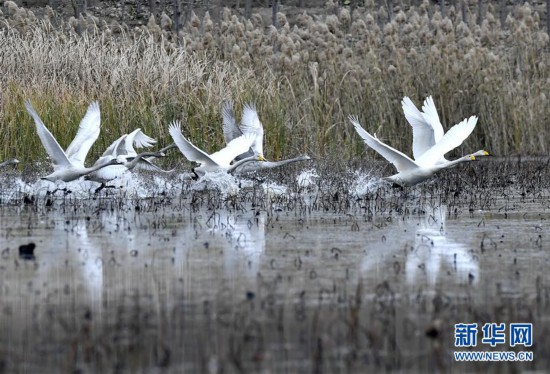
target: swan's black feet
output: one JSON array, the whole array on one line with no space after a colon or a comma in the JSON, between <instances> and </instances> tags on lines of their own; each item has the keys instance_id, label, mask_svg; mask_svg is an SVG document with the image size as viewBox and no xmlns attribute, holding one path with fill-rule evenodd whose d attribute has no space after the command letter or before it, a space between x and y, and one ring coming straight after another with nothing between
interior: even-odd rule
<instances>
[{"instance_id":1,"label":"swan's black feet","mask_svg":"<svg viewBox=\"0 0 550 374\"><path fill-rule=\"evenodd\" d=\"M192 170L192 172L194 175L192 178L193 181L195 181L199 180L200 177L199 176L195 171L194 167Z\"/></svg>"},{"instance_id":2,"label":"swan's black feet","mask_svg":"<svg viewBox=\"0 0 550 374\"><path fill-rule=\"evenodd\" d=\"M404 190L403 186L400 185L396 183L393 183L392 186L392 188L396 189L400 189L398 190L402 191Z\"/></svg>"},{"instance_id":3,"label":"swan's black feet","mask_svg":"<svg viewBox=\"0 0 550 374\"><path fill-rule=\"evenodd\" d=\"M64 195L68 195L68 194L72 193L72 191L66 188L57 188L52 191L47 191L46 196L53 195L57 192L60 191L62 191Z\"/></svg>"},{"instance_id":4,"label":"swan's black feet","mask_svg":"<svg viewBox=\"0 0 550 374\"><path fill-rule=\"evenodd\" d=\"M96 188L94 192L96 194L98 193L105 188L117 188L114 186L109 186L104 183L101 183L100 187Z\"/></svg>"},{"instance_id":5,"label":"swan's black feet","mask_svg":"<svg viewBox=\"0 0 550 374\"><path fill-rule=\"evenodd\" d=\"M261 184L265 182L266 180L266 178L261 178L257 176L252 176L251 179L255 182L259 184Z\"/></svg>"},{"instance_id":6,"label":"swan's black feet","mask_svg":"<svg viewBox=\"0 0 550 374\"><path fill-rule=\"evenodd\" d=\"M34 204L35 200L35 199L34 195L30 195L25 194L23 198L23 201L25 205L30 205Z\"/></svg>"}]
</instances>

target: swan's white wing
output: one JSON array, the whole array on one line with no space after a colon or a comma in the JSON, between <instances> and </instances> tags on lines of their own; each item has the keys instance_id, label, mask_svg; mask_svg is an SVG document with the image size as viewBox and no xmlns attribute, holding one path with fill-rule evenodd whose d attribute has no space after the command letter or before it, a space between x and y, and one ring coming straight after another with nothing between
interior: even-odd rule
<instances>
[{"instance_id":1,"label":"swan's white wing","mask_svg":"<svg viewBox=\"0 0 550 374\"><path fill-rule=\"evenodd\" d=\"M418 164L416 163L407 156L401 152L385 144L364 130L358 121L357 117L350 116L349 118L358 133L368 146L375 150L377 152L396 167L397 171L400 172L417 168Z\"/></svg>"},{"instance_id":2,"label":"swan's white wing","mask_svg":"<svg viewBox=\"0 0 550 374\"><path fill-rule=\"evenodd\" d=\"M434 130L431 124L426 121L423 115L412 102L409 97L404 97L402 101L402 106L405 117L413 129L413 156L416 161L418 158L435 144L434 134Z\"/></svg>"},{"instance_id":3,"label":"swan's white wing","mask_svg":"<svg viewBox=\"0 0 550 374\"><path fill-rule=\"evenodd\" d=\"M252 133L256 136L251 146L253 150L256 154L263 155L263 137L264 133L263 126L258 116L256 108L254 104L245 104L243 107L243 113L241 121L241 126L240 128L243 134Z\"/></svg>"},{"instance_id":4,"label":"swan's white wing","mask_svg":"<svg viewBox=\"0 0 550 374\"><path fill-rule=\"evenodd\" d=\"M429 123L433 129L433 133L435 144L437 144L441 139L443 137L444 131L441 123L432 97L430 96L425 99L422 109L423 111L422 115L427 123Z\"/></svg>"},{"instance_id":5,"label":"swan's white wing","mask_svg":"<svg viewBox=\"0 0 550 374\"><path fill-rule=\"evenodd\" d=\"M46 127L36 112L29 100L25 100L25 105L28 112L33 118L35 123L38 135L41 141L53 164L54 169L70 167L71 163L63 150L60 146L57 141Z\"/></svg>"},{"instance_id":6,"label":"swan's white wing","mask_svg":"<svg viewBox=\"0 0 550 374\"><path fill-rule=\"evenodd\" d=\"M113 156L114 155L115 157L122 156L136 156L137 154L133 148L132 143L129 139L129 134L125 134L119 138L118 143L115 148Z\"/></svg>"},{"instance_id":7,"label":"swan's white wing","mask_svg":"<svg viewBox=\"0 0 550 374\"><path fill-rule=\"evenodd\" d=\"M256 135L252 133L246 133L241 136L235 139L228 143L226 147L210 155L210 158L216 162L219 166L229 167L232 160L238 156L246 152L251 146L256 139Z\"/></svg>"},{"instance_id":8,"label":"swan's white wing","mask_svg":"<svg viewBox=\"0 0 550 374\"><path fill-rule=\"evenodd\" d=\"M135 153L134 146L137 148L148 148L154 145L158 141L144 134L141 129L137 129L128 135L126 142L126 146L128 153Z\"/></svg>"},{"instance_id":9,"label":"swan's white wing","mask_svg":"<svg viewBox=\"0 0 550 374\"><path fill-rule=\"evenodd\" d=\"M142 158L138 164L137 163L136 169L140 170L144 170L162 173L170 173L174 171L176 169L169 170L165 170L152 163L153 158L155 157L151 157L147 158Z\"/></svg>"},{"instance_id":10,"label":"swan's white wing","mask_svg":"<svg viewBox=\"0 0 550 374\"><path fill-rule=\"evenodd\" d=\"M288 164L297 162L311 160L311 157L304 155L306 156L301 156L290 159L283 160L277 161L252 162L239 166L237 169L238 172L247 172L274 168L281 167Z\"/></svg>"},{"instance_id":11,"label":"swan's white wing","mask_svg":"<svg viewBox=\"0 0 550 374\"><path fill-rule=\"evenodd\" d=\"M233 100L225 100L222 104L222 117L223 131L224 137L226 144L227 144L234 139L242 135L242 131L238 126L236 120L234 116L233 107Z\"/></svg>"},{"instance_id":12,"label":"swan's white wing","mask_svg":"<svg viewBox=\"0 0 550 374\"><path fill-rule=\"evenodd\" d=\"M115 179L119 177L128 170L125 165L110 165L98 170L94 172L91 179L96 178L105 181L109 181ZM111 160L105 161L107 162Z\"/></svg>"},{"instance_id":13,"label":"swan's white wing","mask_svg":"<svg viewBox=\"0 0 550 374\"><path fill-rule=\"evenodd\" d=\"M84 118L81 120L77 134L69 146L66 151L67 157L76 165L83 167L85 159L90 149L99 136L100 130L100 110L98 102L92 102L88 108Z\"/></svg>"},{"instance_id":14,"label":"swan's white wing","mask_svg":"<svg viewBox=\"0 0 550 374\"><path fill-rule=\"evenodd\" d=\"M141 131L140 129L137 129L132 132L128 134L122 138L120 146L117 149L117 155L134 156L138 155L134 148L134 140L138 134L142 132Z\"/></svg>"},{"instance_id":15,"label":"swan's white wing","mask_svg":"<svg viewBox=\"0 0 550 374\"><path fill-rule=\"evenodd\" d=\"M447 153L457 147L471 134L475 127L478 119L477 116L471 116L470 118L466 119L454 126L443 136L439 142L434 146L423 154L420 159L416 160L419 165L424 166L430 166L434 165Z\"/></svg>"},{"instance_id":16,"label":"swan's white wing","mask_svg":"<svg viewBox=\"0 0 550 374\"><path fill-rule=\"evenodd\" d=\"M173 121L169 126L169 132L175 143L180 151L188 160L200 163L206 166L218 166L218 164L211 157L211 156L194 145L188 140L185 138L181 132L181 125L179 121Z\"/></svg>"},{"instance_id":17,"label":"swan's white wing","mask_svg":"<svg viewBox=\"0 0 550 374\"><path fill-rule=\"evenodd\" d=\"M122 136L114 141L103 153L101 157L111 157L109 156L115 157L117 156L116 151L117 148L120 142L126 135L126 134Z\"/></svg>"},{"instance_id":18,"label":"swan's white wing","mask_svg":"<svg viewBox=\"0 0 550 374\"><path fill-rule=\"evenodd\" d=\"M94 162L93 166L101 165L109 162L114 158L117 156L113 156L110 154L106 154L108 155L103 155ZM100 169L92 173L95 174L101 170L103 169Z\"/></svg>"}]
</instances>

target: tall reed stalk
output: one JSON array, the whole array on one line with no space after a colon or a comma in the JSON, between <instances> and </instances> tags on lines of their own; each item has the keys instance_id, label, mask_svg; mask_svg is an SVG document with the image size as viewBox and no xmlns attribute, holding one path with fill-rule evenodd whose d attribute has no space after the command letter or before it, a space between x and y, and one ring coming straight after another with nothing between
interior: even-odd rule
<instances>
[{"instance_id":1,"label":"tall reed stalk","mask_svg":"<svg viewBox=\"0 0 550 374\"><path fill-rule=\"evenodd\" d=\"M174 119L184 120L183 132L197 145L209 151L217 150L223 143L220 107L223 99L234 98L238 117L242 102L255 101L265 128L266 155L273 159L300 153L349 159L366 151L347 120L348 114L357 114L365 128L393 146L410 153L412 133L402 113L400 101L407 94L419 107L426 96L433 95L445 129L474 113L481 117L474 133L457 152L484 148L497 155L548 153L550 133L550 71L547 34L540 25L540 16L526 3L509 14L503 26L488 8L482 25L475 24L475 14L466 14L468 23L463 22L463 16L452 7L447 7L444 17L427 3L399 11L388 23L386 10L371 6L355 8L352 15L346 7L336 15L328 14L322 19L315 19L304 13L290 24L284 14L277 13L277 30L256 14L245 20L226 9L217 25L207 13L201 20L194 14L178 34L165 14L159 26L153 16L147 25L134 29L89 17L64 21L50 11L42 19L8 1L0 18L0 103L0 141L5 145L0 151L0 158L17 157L26 162L45 157L30 117L24 112L23 99L31 99L48 127L64 148L68 145L89 102L99 99L102 111L102 133L92 152L95 158L117 137L138 127L164 144L170 143L166 125Z\"/></svg>"}]
</instances>

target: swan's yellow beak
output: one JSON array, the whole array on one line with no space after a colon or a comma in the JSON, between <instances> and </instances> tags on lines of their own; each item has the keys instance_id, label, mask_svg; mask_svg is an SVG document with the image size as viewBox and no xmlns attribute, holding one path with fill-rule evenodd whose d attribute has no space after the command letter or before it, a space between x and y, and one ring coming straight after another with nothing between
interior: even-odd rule
<instances>
[{"instance_id":1,"label":"swan's yellow beak","mask_svg":"<svg viewBox=\"0 0 550 374\"><path fill-rule=\"evenodd\" d=\"M264 161L265 163L266 159L261 155L259 155L258 158L259 161Z\"/></svg>"},{"instance_id":2,"label":"swan's yellow beak","mask_svg":"<svg viewBox=\"0 0 550 374\"><path fill-rule=\"evenodd\" d=\"M485 151L483 151L483 152L485 156L489 156L490 155L489 152Z\"/></svg>"},{"instance_id":3,"label":"swan's yellow beak","mask_svg":"<svg viewBox=\"0 0 550 374\"><path fill-rule=\"evenodd\" d=\"M475 161L476 160L475 156L471 155L470 157L471 161Z\"/></svg>"}]
</instances>

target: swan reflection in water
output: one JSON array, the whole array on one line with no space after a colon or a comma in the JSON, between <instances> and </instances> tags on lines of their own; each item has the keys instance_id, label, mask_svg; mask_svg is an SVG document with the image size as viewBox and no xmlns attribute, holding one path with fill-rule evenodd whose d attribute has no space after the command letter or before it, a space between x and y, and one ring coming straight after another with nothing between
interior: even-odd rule
<instances>
[{"instance_id":1,"label":"swan reflection in water","mask_svg":"<svg viewBox=\"0 0 550 374\"><path fill-rule=\"evenodd\" d=\"M216 243L223 248L223 266L225 274L236 276L255 277L259 271L261 258L265 250L265 222L266 218L265 213L261 212L256 214L252 211L237 213L232 213L224 210L218 212L210 217L206 223L209 233L218 238L223 236L224 241Z\"/></svg>"},{"instance_id":2,"label":"swan reflection in water","mask_svg":"<svg viewBox=\"0 0 550 374\"><path fill-rule=\"evenodd\" d=\"M414 229L405 231L405 235L410 232L414 232L414 244L410 244L411 238L407 238L406 252L404 260L405 280L407 284L412 286L424 283L433 288L439 282L449 282L457 284L477 283L479 278L479 265L477 260L471 252L469 247L450 238L446 230L446 224L447 210L446 206L442 205L433 210L433 214L427 214L421 218L419 222L410 220L408 224L414 225ZM391 268L397 258L401 257L403 247L396 243L392 248L382 247L368 253L363 262L362 269L364 274L376 270Z\"/></svg>"},{"instance_id":3,"label":"swan reflection in water","mask_svg":"<svg viewBox=\"0 0 550 374\"><path fill-rule=\"evenodd\" d=\"M447 212L446 206L442 206L435 210L433 215L425 216L416 232L415 245L415 250L408 256L405 267L407 283L413 284L420 280L422 275L422 268L424 263L427 283L432 286L436 284L441 275L441 271L446 271L451 275L455 274L455 278L458 283L464 283L468 282L475 283L479 280L479 266L477 261L473 255L469 252L469 248L465 245L448 238L445 228Z\"/></svg>"},{"instance_id":4,"label":"swan reflection in water","mask_svg":"<svg viewBox=\"0 0 550 374\"><path fill-rule=\"evenodd\" d=\"M135 287L136 279L149 269L154 272L171 273L171 277L193 278L204 271L200 266L206 262L209 268L215 272L220 271L231 278L255 278L259 270L261 261L265 248L265 213L256 213L252 211L232 213L224 210L214 212L202 212L190 220L185 220L176 226L166 230L158 229L158 222L146 214L138 214L129 219L103 211L96 219L56 220L55 225L48 233L48 242L41 245L45 252L40 258L46 259L39 268L38 278L50 278L63 266L71 268L70 281L76 288L81 298L93 305L101 305L102 299L114 292Z\"/></svg>"}]
</instances>

